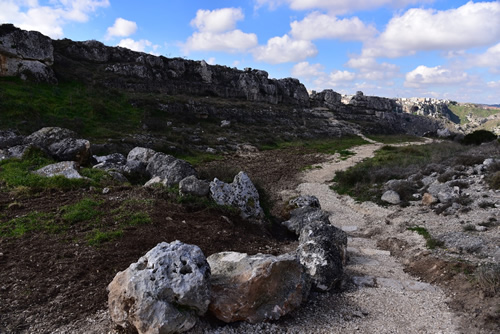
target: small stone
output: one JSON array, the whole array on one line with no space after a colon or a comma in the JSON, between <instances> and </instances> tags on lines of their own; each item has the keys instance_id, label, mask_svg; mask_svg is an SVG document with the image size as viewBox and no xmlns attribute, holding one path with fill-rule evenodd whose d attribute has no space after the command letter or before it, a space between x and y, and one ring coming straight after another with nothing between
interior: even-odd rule
<instances>
[{"instance_id":1,"label":"small stone","mask_svg":"<svg viewBox=\"0 0 500 334\"><path fill-rule=\"evenodd\" d=\"M110 192L110 188L106 187L102 190L102 194L108 194Z\"/></svg>"},{"instance_id":2,"label":"small stone","mask_svg":"<svg viewBox=\"0 0 500 334\"><path fill-rule=\"evenodd\" d=\"M401 202L400 195L396 192L392 190L388 190L382 195L381 200L390 204L394 204L395 205L400 203Z\"/></svg>"},{"instance_id":3,"label":"small stone","mask_svg":"<svg viewBox=\"0 0 500 334\"><path fill-rule=\"evenodd\" d=\"M475 226L475 230L481 232L485 231L488 229L484 226Z\"/></svg>"}]
</instances>

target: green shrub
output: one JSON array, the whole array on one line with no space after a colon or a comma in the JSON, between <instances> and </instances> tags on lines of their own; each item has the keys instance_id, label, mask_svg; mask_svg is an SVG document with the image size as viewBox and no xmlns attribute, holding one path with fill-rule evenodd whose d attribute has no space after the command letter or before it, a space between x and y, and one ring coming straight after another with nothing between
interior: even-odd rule
<instances>
[{"instance_id":1,"label":"green shrub","mask_svg":"<svg viewBox=\"0 0 500 334\"><path fill-rule=\"evenodd\" d=\"M476 281L482 290L489 295L493 296L500 291L500 264L487 264L485 265L479 266L475 272Z\"/></svg>"},{"instance_id":2,"label":"green shrub","mask_svg":"<svg viewBox=\"0 0 500 334\"><path fill-rule=\"evenodd\" d=\"M442 241L432 238L429 232L425 228L417 226L413 227L408 228L408 230L413 231L423 236L426 241L426 246L430 249L434 249L434 248L443 246L444 243Z\"/></svg>"},{"instance_id":3,"label":"green shrub","mask_svg":"<svg viewBox=\"0 0 500 334\"><path fill-rule=\"evenodd\" d=\"M119 238L123 236L123 232L122 230L112 231L104 231L96 230L92 234L88 236L87 241L88 245L93 246L99 246L106 242L108 242Z\"/></svg>"},{"instance_id":4,"label":"green shrub","mask_svg":"<svg viewBox=\"0 0 500 334\"><path fill-rule=\"evenodd\" d=\"M490 142L497 139L496 135L490 131L484 130L478 130L466 135L463 140L463 143L467 145L479 145L486 142Z\"/></svg>"},{"instance_id":5,"label":"green shrub","mask_svg":"<svg viewBox=\"0 0 500 334\"><path fill-rule=\"evenodd\" d=\"M101 213L98 208L101 202L94 200L90 198L85 198L80 201L74 204L62 207L63 213L62 218L70 224L74 224L80 222L89 221L101 215Z\"/></svg>"}]
</instances>

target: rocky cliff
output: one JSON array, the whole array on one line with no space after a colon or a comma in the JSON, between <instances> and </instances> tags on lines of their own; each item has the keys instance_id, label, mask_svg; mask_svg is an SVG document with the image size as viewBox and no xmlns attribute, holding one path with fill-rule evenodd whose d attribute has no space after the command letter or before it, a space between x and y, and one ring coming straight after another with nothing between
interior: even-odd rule
<instances>
[{"instance_id":1,"label":"rocky cliff","mask_svg":"<svg viewBox=\"0 0 500 334\"><path fill-rule=\"evenodd\" d=\"M297 79L289 78L277 80L269 78L266 71L247 69L243 71L223 66L212 66L203 61L195 61L178 58L169 59L133 51L119 47L109 47L97 41L74 42L69 40L53 40L37 32L20 30L12 25L1 25L0 32L1 76L18 76L25 78L31 75L36 81L55 82L55 77L65 80L77 80L89 83L99 82L108 87L132 90L138 92L154 92L173 95L179 94L190 95L213 96L224 98L234 98L273 104L287 104L305 106L309 106L309 98L306 88Z\"/></svg>"},{"instance_id":2,"label":"rocky cliff","mask_svg":"<svg viewBox=\"0 0 500 334\"><path fill-rule=\"evenodd\" d=\"M0 26L0 76L18 76L24 79L30 78L39 81L54 83L57 82L55 75L51 67L53 65L54 59L52 40L38 32L30 31L25 31L15 28L13 25L5 24Z\"/></svg>"},{"instance_id":3,"label":"rocky cliff","mask_svg":"<svg viewBox=\"0 0 500 334\"><path fill-rule=\"evenodd\" d=\"M365 96L360 92L350 98L347 104L343 103L342 96L331 89L309 95L303 84L294 78L270 79L266 71L249 69L241 70L224 66L210 65L204 61L159 57L118 47L109 47L97 41L75 42L67 39L53 40L37 32L20 30L12 25L0 25L0 76L16 76L26 79L49 83L82 82L88 85L134 93L162 94L161 96L182 96L182 99L168 102L158 101L152 109L171 115L193 115L197 118L209 118L216 121L225 120L238 122L244 127L252 126L267 127L269 136L278 131L286 137L305 137L340 136L361 131L376 133L409 133L420 135L443 127L442 120L431 120L402 113L404 109L397 100L378 97ZM162 126L153 118L143 117L144 130L162 130ZM141 101L131 101L135 105L140 105ZM45 124L50 127L56 124Z\"/></svg>"}]
</instances>

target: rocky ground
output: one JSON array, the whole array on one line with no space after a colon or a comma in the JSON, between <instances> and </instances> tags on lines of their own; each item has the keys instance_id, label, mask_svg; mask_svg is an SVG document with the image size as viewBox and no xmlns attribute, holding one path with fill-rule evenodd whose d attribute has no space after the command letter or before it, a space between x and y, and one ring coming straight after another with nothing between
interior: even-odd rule
<instances>
[{"instance_id":1,"label":"rocky ground","mask_svg":"<svg viewBox=\"0 0 500 334\"><path fill-rule=\"evenodd\" d=\"M330 221L349 234L348 252L349 258L341 291L312 295L303 307L275 322L256 325L241 323L225 325L211 319L203 319L192 333L485 333L496 333L500 328L499 296L478 287L473 274L477 264L498 262L499 228L494 222L500 220L497 206L480 207L479 203L485 199L494 204L500 204L500 193L489 191L479 175L471 176L468 191L474 200L470 211L450 216L439 215L419 201L411 202L409 207L391 206L383 207L370 203L357 203L349 197L336 194L329 186L335 172L346 168L371 155L381 144L375 143L354 149L356 154L346 161L334 156L304 154L300 150L251 153L230 158L214 165L227 173L244 168L255 182L269 192L271 201L277 201L272 213L279 215L282 206L289 198L301 194L317 196L324 210L330 213ZM115 333L106 310L106 287L117 271L124 269L160 241L180 240L199 245L207 256L215 252L228 249L251 253L263 252L277 254L292 249L295 242L279 229L267 233L243 222L237 216L215 210L173 204L155 190L118 188L107 194L93 194L108 201L111 210L116 203L131 198L153 198L156 204L152 210L153 225L135 227L125 233L124 237L98 248L88 246L78 241L81 230L75 225L69 234L59 235L34 234L18 240L0 240L0 298L0 333ZM8 207L13 201L18 203L2 214L12 217L37 208L55 208L63 202L72 203L86 194L74 192L43 194L37 198L13 198L0 192L1 207ZM453 235L446 242L466 246L480 239L482 247L446 247L428 250L423 237L407 228L414 226L425 227L432 236ZM492 222L486 230L478 231L464 228L466 224L476 225L481 222ZM304 167L312 165L321 167L301 171ZM215 168L213 164L203 167L207 170Z\"/></svg>"}]
</instances>

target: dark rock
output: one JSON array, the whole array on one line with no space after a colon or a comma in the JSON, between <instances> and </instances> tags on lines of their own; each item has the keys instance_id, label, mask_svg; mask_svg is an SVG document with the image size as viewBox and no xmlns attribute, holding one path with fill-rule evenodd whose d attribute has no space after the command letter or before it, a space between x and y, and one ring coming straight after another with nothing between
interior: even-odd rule
<instances>
[{"instance_id":1,"label":"dark rock","mask_svg":"<svg viewBox=\"0 0 500 334\"><path fill-rule=\"evenodd\" d=\"M301 196L295 199L289 201L289 204L298 208L307 207L317 208L321 208L320 203L317 197L305 195L306 196Z\"/></svg>"},{"instance_id":2,"label":"dark rock","mask_svg":"<svg viewBox=\"0 0 500 334\"><path fill-rule=\"evenodd\" d=\"M45 127L33 133L24 139L24 143L33 145L42 149L55 159L61 161L75 161L82 165L88 163L90 159L90 141L83 139L76 139L77 136L75 132L67 129L55 127Z\"/></svg>"},{"instance_id":3,"label":"dark rock","mask_svg":"<svg viewBox=\"0 0 500 334\"><path fill-rule=\"evenodd\" d=\"M320 291L329 291L341 281L343 273L343 266L346 260L347 234L343 231L330 224L325 224L321 222L314 222L304 227L300 234L299 240L300 244L297 251L301 264L303 264L311 278L312 284L314 288Z\"/></svg>"},{"instance_id":4,"label":"dark rock","mask_svg":"<svg viewBox=\"0 0 500 334\"><path fill-rule=\"evenodd\" d=\"M165 181L165 185L168 187L179 184L181 180L189 176L196 176L197 174L192 165L185 161L163 153L156 153L150 160L146 168L146 170L152 178L159 177Z\"/></svg>"},{"instance_id":5,"label":"dark rock","mask_svg":"<svg viewBox=\"0 0 500 334\"><path fill-rule=\"evenodd\" d=\"M179 182L179 193L182 195L191 195L200 197L204 197L208 195L210 190L210 186L209 182L203 180L199 180L196 176L192 175L185 178Z\"/></svg>"},{"instance_id":6,"label":"dark rock","mask_svg":"<svg viewBox=\"0 0 500 334\"><path fill-rule=\"evenodd\" d=\"M0 149L5 148L9 148L14 146L21 145L23 141L23 137L19 135L18 135L13 131L8 130L4 131L0 131Z\"/></svg>"},{"instance_id":7,"label":"dark rock","mask_svg":"<svg viewBox=\"0 0 500 334\"><path fill-rule=\"evenodd\" d=\"M324 224L329 224L329 215L324 211L318 208L305 206L294 210L290 212L291 218L287 221L283 222L282 225L286 226L289 230L299 235L304 227L313 223L318 222Z\"/></svg>"}]
</instances>

